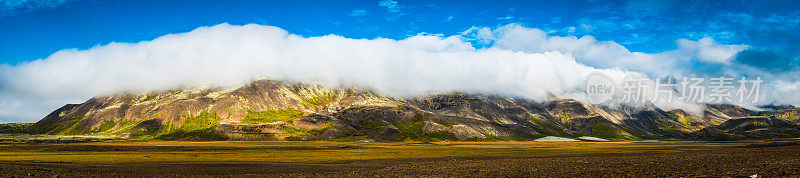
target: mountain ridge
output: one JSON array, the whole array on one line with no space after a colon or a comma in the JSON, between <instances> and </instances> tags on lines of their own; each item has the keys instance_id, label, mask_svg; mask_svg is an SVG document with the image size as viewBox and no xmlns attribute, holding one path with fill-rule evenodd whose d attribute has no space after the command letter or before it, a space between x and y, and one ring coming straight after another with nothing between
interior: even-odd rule
<instances>
[{"instance_id":1,"label":"mountain ridge","mask_svg":"<svg viewBox=\"0 0 800 178\"><path fill-rule=\"evenodd\" d=\"M572 99L552 99L541 101L493 95L481 95L453 92L410 98L395 98L372 91L355 88L330 88L319 85L268 80L257 80L237 88L210 88L183 90L172 90L139 94L126 93L89 99L82 104L68 104L54 111L30 127L32 133L72 135L76 134L115 135L132 138L178 140L367 140L390 141L419 140L529 140L546 136L561 136L568 137L591 136L609 139L631 140L650 139L720 139L722 134L737 139L764 138L771 136L786 137L798 135L798 108L791 108L769 111L754 111L739 106L726 104L706 104L701 117L679 109L666 111L654 106L640 108L628 107L612 107L588 104ZM783 134L749 134L748 130L733 130L724 128L732 119L765 118L779 124L767 127L767 132L774 130ZM764 130L763 126L751 128Z\"/></svg>"}]
</instances>

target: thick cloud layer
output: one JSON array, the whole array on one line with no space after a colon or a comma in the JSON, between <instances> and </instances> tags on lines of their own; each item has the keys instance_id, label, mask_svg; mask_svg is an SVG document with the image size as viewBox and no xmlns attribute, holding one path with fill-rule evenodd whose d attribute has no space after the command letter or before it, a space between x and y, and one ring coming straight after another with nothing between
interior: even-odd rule
<instances>
[{"instance_id":1,"label":"thick cloud layer","mask_svg":"<svg viewBox=\"0 0 800 178\"><path fill-rule=\"evenodd\" d=\"M401 40L383 39L353 39L332 35L317 37L304 37L291 34L277 27L254 25L241 26L222 24L211 27L202 27L187 33L166 35L153 40L136 43L113 43L84 50L69 49L60 51L46 58L13 66L0 66L0 122L35 121L63 104L80 102L93 96L125 91L133 92L213 85L237 86L255 79L266 78L292 81L317 82L333 85L365 87L402 97L416 96L432 92L458 90L471 92L510 95L542 100L552 95L584 99L585 78L592 73L601 72L616 81L622 81L623 77L632 75L647 76L667 75L672 76L710 74L697 69L703 65L721 65L743 68L729 76L741 76L744 70L767 75L773 74L734 64L735 55L749 47L742 45L721 45L709 37L698 41L682 40L677 41L679 49L656 54L648 54L629 51L617 43L598 41L592 37L549 37L543 31L512 24L494 29L476 27L456 36L445 37L420 35ZM772 86L790 92L796 92L798 87L796 80L781 81ZM689 103L655 103L659 105L677 107L694 107ZM471 42L490 44L488 48L475 49ZM789 98L791 102L798 102L799 98Z\"/></svg>"},{"instance_id":2,"label":"thick cloud layer","mask_svg":"<svg viewBox=\"0 0 800 178\"><path fill-rule=\"evenodd\" d=\"M800 75L796 60L788 60L775 56L759 56L757 61L750 60L742 62L741 58L752 58L750 47L746 45L726 45L717 43L714 39L707 37L695 41L684 39L676 40L677 49L658 53L651 53L631 52L621 45L611 41L598 41L592 36L577 37L571 36L562 37L556 36L548 36L543 30L527 28L513 23L496 29L474 27L462 34L470 39L482 43L491 43L490 48L525 52L530 53L539 53L547 51L556 51L573 56L578 63L600 68L614 68L643 73L654 79L658 77L663 78L701 77L707 80L716 77L728 77L738 79L745 77L752 79L760 77L764 80L760 88L760 99L756 102L731 102L733 103L751 107L762 104L792 104L797 105L800 101L800 96L794 94L799 91ZM778 70L774 67L765 68L761 65L768 65L783 66L786 70ZM688 103L660 103L664 105L680 106Z\"/></svg>"}]
</instances>

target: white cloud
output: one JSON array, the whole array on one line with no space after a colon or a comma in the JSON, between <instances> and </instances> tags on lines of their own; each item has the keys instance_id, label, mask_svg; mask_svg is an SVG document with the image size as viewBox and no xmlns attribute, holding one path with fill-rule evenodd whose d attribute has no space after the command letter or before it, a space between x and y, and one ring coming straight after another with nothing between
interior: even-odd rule
<instances>
[{"instance_id":1,"label":"white cloud","mask_svg":"<svg viewBox=\"0 0 800 178\"><path fill-rule=\"evenodd\" d=\"M500 20L511 20L515 18L512 16L506 16L504 17L498 17L495 19Z\"/></svg>"},{"instance_id":2,"label":"white cloud","mask_svg":"<svg viewBox=\"0 0 800 178\"><path fill-rule=\"evenodd\" d=\"M350 16L356 17L360 16L364 16L367 15L367 11L362 9L357 9L352 11L351 10Z\"/></svg>"},{"instance_id":3,"label":"white cloud","mask_svg":"<svg viewBox=\"0 0 800 178\"><path fill-rule=\"evenodd\" d=\"M571 36L562 37L556 36L548 36L546 32L538 29L528 28L515 24L510 24L493 30L486 28L480 30L485 31L475 38L482 39L484 43L489 42L493 42L492 48L526 52L531 53L539 53L549 51L558 51L565 54L570 54L576 58L579 62L593 66L605 68L613 68L618 67L623 69L649 72L656 71L662 71L660 66L652 65L655 59L651 56L640 53L628 51L625 47L614 42L604 41L597 41L594 37L590 36L579 37Z\"/></svg>"},{"instance_id":4,"label":"white cloud","mask_svg":"<svg viewBox=\"0 0 800 178\"><path fill-rule=\"evenodd\" d=\"M379 2L378 1L378 6L387 8L387 10L390 14L390 15L383 18L389 21L393 21L406 14L402 12L401 11L402 6L399 5L397 1L391 0L383 0Z\"/></svg>"},{"instance_id":5,"label":"white cloud","mask_svg":"<svg viewBox=\"0 0 800 178\"><path fill-rule=\"evenodd\" d=\"M383 0L378 3L378 4L380 7L384 7L388 9L389 11L393 13L397 13L400 12L400 6L399 6L397 1L391 0Z\"/></svg>"},{"instance_id":6,"label":"white cloud","mask_svg":"<svg viewBox=\"0 0 800 178\"><path fill-rule=\"evenodd\" d=\"M4 66L1 70L3 87L0 91L5 110L0 110L0 118L23 117L18 119L32 122L65 102L79 102L96 95L124 91L154 90L209 85L236 86L261 77L295 81L319 81L333 84L359 86L373 88L396 96L413 96L435 91L461 90L474 92L497 93L541 99L550 93L565 95L580 88L584 77L590 73L600 70L577 63L570 57L557 52L526 53L495 49L477 50L458 36L445 37L420 35L401 40L393 40L380 38L371 40L346 38L333 35L308 38L289 34L283 30L272 26L251 25L239 26L223 24L210 27L202 27L187 33L166 35L153 40L136 43L113 43L84 50L69 49L60 51L44 59L23 63L16 66ZM17 116L14 111L26 111L38 113L39 117ZM31 108L29 103L45 103L54 105ZM616 70L607 70L614 76L622 77L624 72Z\"/></svg>"},{"instance_id":7,"label":"white cloud","mask_svg":"<svg viewBox=\"0 0 800 178\"><path fill-rule=\"evenodd\" d=\"M451 16L447 16L447 19L446 17L444 21L447 22L451 22L454 18L454 17L452 14Z\"/></svg>"},{"instance_id":8,"label":"white cloud","mask_svg":"<svg viewBox=\"0 0 800 178\"><path fill-rule=\"evenodd\" d=\"M638 52L632 52L623 46L613 41L599 41L591 36L578 37L574 36L548 36L547 32L533 28L529 28L516 24L509 24L495 29L474 27L462 33L467 38L483 44L493 44L491 48L526 52L531 53L539 53L549 51L556 51L573 56L579 62L591 66L605 68L618 68L643 72L648 74L671 75L684 75L696 72L694 68L687 68L694 58L702 62L712 64L722 63L729 64L738 53L750 47L746 45L726 45L720 44L708 37L695 41L681 39L676 42L679 48L675 50L650 54Z\"/></svg>"},{"instance_id":9,"label":"white cloud","mask_svg":"<svg viewBox=\"0 0 800 178\"><path fill-rule=\"evenodd\" d=\"M67 3L72 0L0 0L0 15L12 15L19 12L24 12L36 10L40 9L55 8L63 5Z\"/></svg>"},{"instance_id":10,"label":"white cloud","mask_svg":"<svg viewBox=\"0 0 800 178\"><path fill-rule=\"evenodd\" d=\"M749 48L747 45L723 45L716 42L713 38L709 37L705 37L697 41L693 41L685 39L681 39L677 41L679 49L691 54L693 56L699 60L707 62L714 62L728 64L732 61L736 54L740 52Z\"/></svg>"},{"instance_id":11,"label":"white cloud","mask_svg":"<svg viewBox=\"0 0 800 178\"><path fill-rule=\"evenodd\" d=\"M674 77L678 78L687 77L717 77L724 76L738 78L744 76L751 78L761 77L765 80L761 88L762 93L760 103L733 103L748 106L770 102L782 104L795 104L800 103L800 97L787 97L792 92L799 92L800 88L785 84L798 79L799 72L791 72L783 74L775 74L745 65L734 63L735 56L740 52L750 47L746 45L732 45L720 44L710 37L703 38L696 41L681 39L676 41L678 49L657 53L632 52L623 46L613 41L599 41L591 36L576 37L572 36L548 36L547 32L533 28L528 28L515 24L509 24L498 28L474 27L462 33L465 39L482 44L489 44L488 49L509 50L530 53L557 52L571 56L579 63L598 68L608 68L639 72L651 77ZM679 108L691 105L691 103L662 103L657 104Z\"/></svg>"},{"instance_id":12,"label":"white cloud","mask_svg":"<svg viewBox=\"0 0 800 178\"><path fill-rule=\"evenodd\" d=\"M626 75L649 76L689 76L698 74L698 70L690 67L694 58L715 65L726 61L747 46L718 44L709 38L696 41L678 40L680 49L651 54L630 51L615 42L599 41L592 37L549 36L544 31L513 24L495 28L473 27L459 35L449 36L420 34L401 40L383 39L354 39L333 35L314 37L303 37L290 34L281 28L251 24L243 26L222 24L210 27L202 27L186 33L166 35L153 40L136 43L113 43L85 50L65 49L43 59L12 66L0 66L0 121L34 121L63 104L80 102L97 95L126 91L158 90L210 85L237 86L258 78L265 78L294 81L314 81L338 85L366 87L397 96L414 96L436 91L460 90L470 92L503 94L541 100L552 94L583 100L584 79L592 72L603 72L619 83ZM727 64L725 74L757 74L770 77L769 73L731 63ZM780 88L782 93L798 92L797 84L768 81L762 91ZM672 108L689 108L697 106L690 103L665 103L656 101L657 105ZM800 98L783 98L778 95L769 95L768 99L796 104ZM785 81L797 81L788 79L791 75L773 77ZM484 44L486 48L474 48L472 42Z\"/></svg>"},{"instance_id":13,"label":"white cloud","mask_svg":"<svg viewBox=\"0 0 800 178\"><path fill-rule=\"evenodd\" d=\"M491 44L495 39L495 35L491 28L485 27L474 27L474 26L461 33L461 35L471 41L475 41L481 44Z\"/></svg>"}]
</instances>

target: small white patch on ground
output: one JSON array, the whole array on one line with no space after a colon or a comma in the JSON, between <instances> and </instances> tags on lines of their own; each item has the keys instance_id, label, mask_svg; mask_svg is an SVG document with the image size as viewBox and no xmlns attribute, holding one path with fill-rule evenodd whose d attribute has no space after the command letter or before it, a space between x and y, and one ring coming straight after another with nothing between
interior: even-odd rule
<instances>
[{"instance_id":1,"label":"small white patch on ground","mask_svg":"<svg viewBox=\"0 0 800 178\"><path fill-rule=\"evenodd\" d=\"M578 142L579 140L567 138L561 137L552 136L548 136L546 137L540 138L533 141L540 142Z\"/></svg>"},{"instance_id":2,"label":"small white patch on ground","mask_svg":"<svg viewBox=\"0 0 800 178\"><path fill-rule=\"evenodd\" d=\"M609 140L601 138L587 136L584 136L580 137L576 138L576 139L584 141L593 141L602 142L609 141Z\"/></svg>"}]
</instances>

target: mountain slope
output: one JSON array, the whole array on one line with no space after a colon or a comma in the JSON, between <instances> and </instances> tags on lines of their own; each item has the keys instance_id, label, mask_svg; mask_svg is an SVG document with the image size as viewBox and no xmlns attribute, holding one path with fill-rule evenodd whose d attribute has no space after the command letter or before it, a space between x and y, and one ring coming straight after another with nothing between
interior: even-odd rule
<instances>
[{"instance_id":1,"label":"mountain slope","mask_svg":"<svg viewBox=\"0 0 800 178\"><path fill-rule=\"evenodd\" d=\"M748 116L750 117L745 117L730 119L718 125L705 128L697 132L693 133L694 137L702 139L727 140L744 139L775 138L785 138L800 137L800 124L791 121L770 116Z\"/></svg>"},{"instance_id":2,"label":"mountain slope","mask_svg":"<svg viewBox=\"0 0 800 178\"><path fill-rule=\"evenodd\" d=\"M362 140L366 139L395 141L412 140L527 140L550 135L567 137L590 136L613 139L694 138L692 133L724 123L733 118L757 115L775 115L788 122L796 122L796 110L758 112L731 105L707 105L703 116L695 116L682 110L665 111L653 106L644 108L623 107L617 108L587 104L571 99L553 99L545 101L538 101L491 95L474 95L457 92L445 93L413 98L394 98L367 90L352 88L328 88L318 85L299 83L290 83L268 80L259 80L235 89L211 88L177 90L139 94L122 94L93 98L81 104L68 104L56 110L30 127L34 133L61 134L93 134L126 136L134 138L178 140L190 139L211 140L231 139L236 140Z\"/></svg>"}]
</instances>

